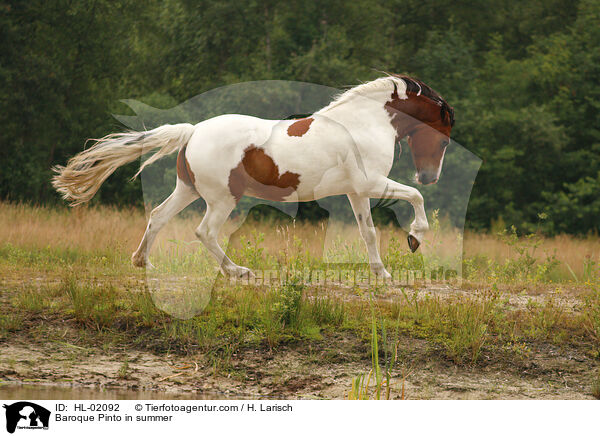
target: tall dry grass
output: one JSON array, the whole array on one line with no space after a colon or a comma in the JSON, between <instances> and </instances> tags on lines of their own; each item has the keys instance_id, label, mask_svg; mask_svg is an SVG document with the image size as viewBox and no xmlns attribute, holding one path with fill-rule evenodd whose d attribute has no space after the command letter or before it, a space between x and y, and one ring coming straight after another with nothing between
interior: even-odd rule
<instances>
[{"instance_id":1,"label":"tall dry grass","mask_svg":"<svg viewBox=\"0 0 600 436\"><path fill-rule=\"evenodd\" d=\"M53 248L79 250L87 252L115 250L128 255L135 250L146 227L146 218L143 212L137 209L120 209L108 206L67 208L53 208L0 202L0 245L10 244L28 250ZM291 221L287 223L267 221L241 223L233 219L223 227L223 238L231 234L229 249L238 250L245 244L253 244L257 234L264 234L264 239L261 243L265 253L275 257L281 263L286 263L287 253L302 251L309 257L319 258L323 256L324 244L329 243L330 248L345 250L357 261L366 261L366 251L355 224L337 224L334 231L328 233L326 223L311 224ZM593 236L584 238L562 235L550 238L541 238L538 245L530 254L542 261L549 255L554 255L566 275L583 276L586 263L600 262L600 238ZM463 241L464 258L479 257L500 264L519 255L511 245L498 236L485 233L465 232ZM153 252L169 249L175 241L195 241L194 230L200 223L202 216L191 212L185 213L169 223L158 237ZM378 231L383 258L391 247L404 247L406 232L391 226L381 226ZM430 239L438 239L423 249L442 253L447 247L456 244L457 235L453 231L429 235ZM188 251L194 250L195 244L186 245ZM394 239L403 244L390 245Z\"/></svg>"},{"instance_id":2,"label":"tall dry grass","mask_svg":"<svg viewBox=\"0 0 600 436\"><path fill-rule=\"evenodd\" d=\"M569 269L578 277L583 277L585 265L595 261L596 266L600 260L600 240L598 236L579 237L568 235L559 235L554 237L540 237L539 244L534 250L530 250L536 259L541 260L553 255L560 263L559 267L566 274L571 275ZM514 260L520 255L513 247L497 235L492 235L485 233L478 233L467 231L464 236L463 247L465 258L484 257L496 263L503 263L507 260Z\"/></svg>"},{"instance_id":3,"label":"tall dry grass","mask_svg":"<svg viewBox=\"0 0 600 436\"><path fill-rule=\"evenodd\" d=\"M26 249L39 249L49 247L73 249L92 251L109 248L130 250L134 249L145 228L145 217L139 210L133 209L128 210L109 207L81 207L70 209L39 206L33 207L28 205L0 202L0 243L4 244L8 243Z\"/></svg>"}]
</instances>

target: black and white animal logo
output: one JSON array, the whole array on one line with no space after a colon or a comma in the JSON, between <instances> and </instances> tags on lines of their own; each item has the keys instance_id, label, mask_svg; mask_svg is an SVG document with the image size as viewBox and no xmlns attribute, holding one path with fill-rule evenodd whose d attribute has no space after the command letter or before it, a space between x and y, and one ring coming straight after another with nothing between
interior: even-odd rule
<instances>
[{"instance_id":1,"label":"black and white animal logo","mask_svg":"<svg viewBox=\"0 0 600 436\"><path fill-rule=\"evenodd\" d=\"M21 401L8 405L2 405L6 410L6 428L9 433L14 433L17 428L22 429L48 429L51 412L45 408L34 403L25 401Z\"/></svg>"}]
</instances>

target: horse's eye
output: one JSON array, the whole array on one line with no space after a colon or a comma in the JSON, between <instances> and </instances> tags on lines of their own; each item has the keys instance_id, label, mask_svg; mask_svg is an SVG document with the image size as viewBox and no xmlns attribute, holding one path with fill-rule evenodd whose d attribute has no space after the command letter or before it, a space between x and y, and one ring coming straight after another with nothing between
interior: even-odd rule
<instances>
[{"instance_id":1,"label":"horse's eye","mask_svg":"<svg viewBox=\"0 0 600 436\"><path fill-rule=\"evenodd\" d=\"M447 140L442 140L441 142L441 146L442 148L446 148L449 144L449 139Z\"/></svg>"}]
</instances>

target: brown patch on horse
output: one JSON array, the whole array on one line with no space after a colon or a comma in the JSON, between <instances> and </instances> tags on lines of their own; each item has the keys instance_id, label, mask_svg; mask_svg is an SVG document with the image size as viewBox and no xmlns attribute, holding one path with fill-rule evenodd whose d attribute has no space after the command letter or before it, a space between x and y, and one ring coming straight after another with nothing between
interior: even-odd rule
<instances>
[{"instance_id":1,"label":"brown patch on horse","mask_svg":"<svg viewBox=\"0 0 600 436\"><path fill-rule=\"evenodd\" d=\"M442 96L426 84L418 79L409 76L395 75L405 82L407 95L412 93L416 96L421 96L436 103L439 108L440 114L440 118L444 124L449 124L450 127L453 127L455 121L454 116L454 109L446 101Z\"/></svg>"},{"instance_id":2,"label":"brown patch on horse","mask_svg":"<svg viewBox=\"0 0 600 436\"><path fill-rule=\"evenodd\" d=\"M311 117L307 117L309 118L304 118L297 121L292 124L288 127L287 132L288 136L295 136L300 137L304 135L309 129L311 124L315 119Z\"/></svg>"},{"instance_id":3,"label":"brown patch on horse","mask_svg":"<svg viewBox=\"0 0 600 436\"><path fill-rule=\"evenodd\" d=\"M194 187L195 185L195 176L190 167L189 163L186 158L185 154L187 146L188 145L184 145L179 151L177 158L177 162L176 166L177 170L177 174L184 184Z\"/></svg>"},{"instance_id":4,"label":"brown patch on horse","mask_svg":"<svg viewBox=\"0 0 600 436\"><path fill-rule=\"evenodd\" d=\"M259 198L275 201L281 201L295 191L299 183L300 175L288 171L280 175L278 167L270 156L267 155L264 150L253 145L251 145L244 150L244 154L240 163L230 172L228 186L237 203L246 191Z\"/></svg>"},{"instance_id":5,"label":"brown patch on horse","mask_svg":"<svg viewBox=\"0 0 600 436\"><path fill-rule=\"evenodd\" d=\"M442 97L421 81L403 76L397 76L404 80L407 85L406 93L408 98L401 99L398 93L396 84L394 84L394 90L389 101L384 104L385 109L391 115L391 122L397 133L397 139L404 137L413 130L419 123L424 123L443 134L449 137L454 123L454 110Z\"/></svg>"},{"instance_id":6,"label":"brown patch on horse","mask_svg":"<svg viewBox=\"0 0 600 436\"><path fill-rule=\"evenodd\" d=\"M395 76L402 79L406 84L406 98L399 98L396 82L390 100L383 105L389 114L391 123L396 132L396 140L407 136L418 178L419 183L428 184L436 182L441 164L454 122L454 111L442 97L422 82L405 76Z\"/></svg>"}]
</instances>

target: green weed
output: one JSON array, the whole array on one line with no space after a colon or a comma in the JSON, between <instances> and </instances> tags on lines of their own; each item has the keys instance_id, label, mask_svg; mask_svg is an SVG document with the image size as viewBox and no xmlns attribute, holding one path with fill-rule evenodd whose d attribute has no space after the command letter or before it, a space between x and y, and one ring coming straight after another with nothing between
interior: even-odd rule
<instances>
[{"instance_id":1,"label":"green weed","mask_svg":"<svg viewBox=\"0 0 600 436\"><path fill-rule=\"evenodd\" d=\"M353 400L365 400L372 399L379 400L384 399L389 400L391 396L392 378L391 371L397 360L397 340L393 344L393 352L388 356L388 340L386 330L383 324L381 329L384 353L384 365L383 370L380 364L379 353L378 329L374 307L370 299L371 313L371 368L368 374L363 374L353 378L351 388L348 394L348 399Z\"/></svg>"},{"instance_id":2,"label":"green weed","mask_svg":"<svg viewBox=\"0 0 600 436\"><path fill-rule=\"evenodd\" d=\"M598 280L600 276L600 263L596 262L592 260L590 255L587 255L584 261L583 266L583 274L582 281L586 283L590 283Z\"/></svg>"},{"instance_id":3,"label":"green weed","mask_svg":"<svg viewBox=\"0 0 600 436\"><path fill-rule=\"evenodd\" d=\"M49 303L45 294L39 290L32 287L24 287L16 296L13 300L14 304L21 309L36 314L43 312L48 307Z\"/></svg>"},{"instance_id":4,"label":"green weed","mask_svg":"<svg viewBox=\"0 0 600 436\"><path fill-rule=\"evenodd\" d=\"M119 301L114 288L110 287L106 289L78 284L73 275L68 275L64 280L62 285L64 293L68 296L72 305L72 310L76 320L97 330L101 330L112 326L117 316Z\"/></svg>"},{"instance_id":5,"label":"green weed","mask_svg":"<svg viewBox=\"0 0 600 436\"><path fill-rule=\"evenodd\" d=\"M132 308L136 319L138 319L138 325L145 327L155 327L164 317L164 312L157 309L151 295L147 290L143 292L136 292L132 297Z\"/></svg>"},{"instance_id":6,"label":"green weed","mask_svg":"<svg viewBox=\"0 0 600 436\"><path fill-rule=\"evenodd\" d=\"M551 337L561 323L563 317L564 311L555 296L548 296L543 303L534 304L533 300L528 301L527 308L529 313L527 317L527 325L525 333L530 339L546 339Z\"/></svg>"},{"instance_id":7,"label":"green weed","mask_svg":"<svg viewBox=\"0 0 600 436\"><path fill-rule=\"evenodd\" d=\"M600 287L594 287L584 300L583 315L583 320L584 328L592 340L597 355L600 356Z\"/></svg>"},{"instance_id":8,"label":"green weed","mask_svg":"<svg viewBox=\"0 0 600 436\"><path fill-rule=\"evenodd\" d=\"M254 229L252 230L250 238L246 238L243 234L240 238L240 248L235 251L235 257L238 258L241 263L252 269L266 269L270 266L273 266L270 258L268 259L263 246L265 234Z\"/></svg>"},{"instance_id":9,"label":"green weed","mask_svg":"<svg viewBox=\"0 0 600 436\"><path fill-rule=\"evenodd\" d=\"M342 326L346 318L346 312L344 303L342 301L328 297L320 296L315 296L315 297L304 302L305 307L310 317L315 324L319 326L328 326L337 327Z\"/></svg>"},{"instance_id":10,"label":"green weed","mask_svg":"<svg viewBox=\"0 0 600 436\"><path fill-rule=\"evenodd\" d=\"M117 377L120 379L127 379L130 367L129 369L129 363L127 359L121 364L117 373Z\"/></svg>"},{"instance_id":11,"label":"green weed","mask_svg":"<svg viewBox=\"0 0 600 436\"><path fill-rule=\"evenodd\" d=\"M437 297L425 296L420 298L417 293L410 295L404 292L404 304L400 303L395 305L394 309L405 328L443 347L446 357L458 364L466 362L475 363L478 359L489 334L489 325L498 309L498 298L495 292L491 291L470 297L452 298L444 299Z\"/></svg>"},{"instance_id":12,"label":"green weed","mask_svg":"<svg viewBox=\"0 0 600 436\"><path fill-rule=\"evenodd\" d=\"M6 338L13 332L20 330L23 326L23 321L22 317L18 314L0 314L0 339Z\"/></svg>"},{"instance_id":13,"label":"green weed","mask_svg":"<svg viewBox=\"0 0 600 436\"><path fill-rule=\"evenodd\" d=\"M273 310L274 314L282 324L283 327L288 326L298 326L300 322L300 318L303 293L304 289L304 285L296 280L285 282L278 292L278 297L273 306Z\"/></svg>"},{"instance_id":14,"label":"green weed","mask_svg":"<svg viewBox=\"0 0 600 436\"><path fill-rule=\"evenodd\" d=\"M591 394L597 399L600 400L600 372L599 372L592 384Z\"/></svg>"}]
</instances>

